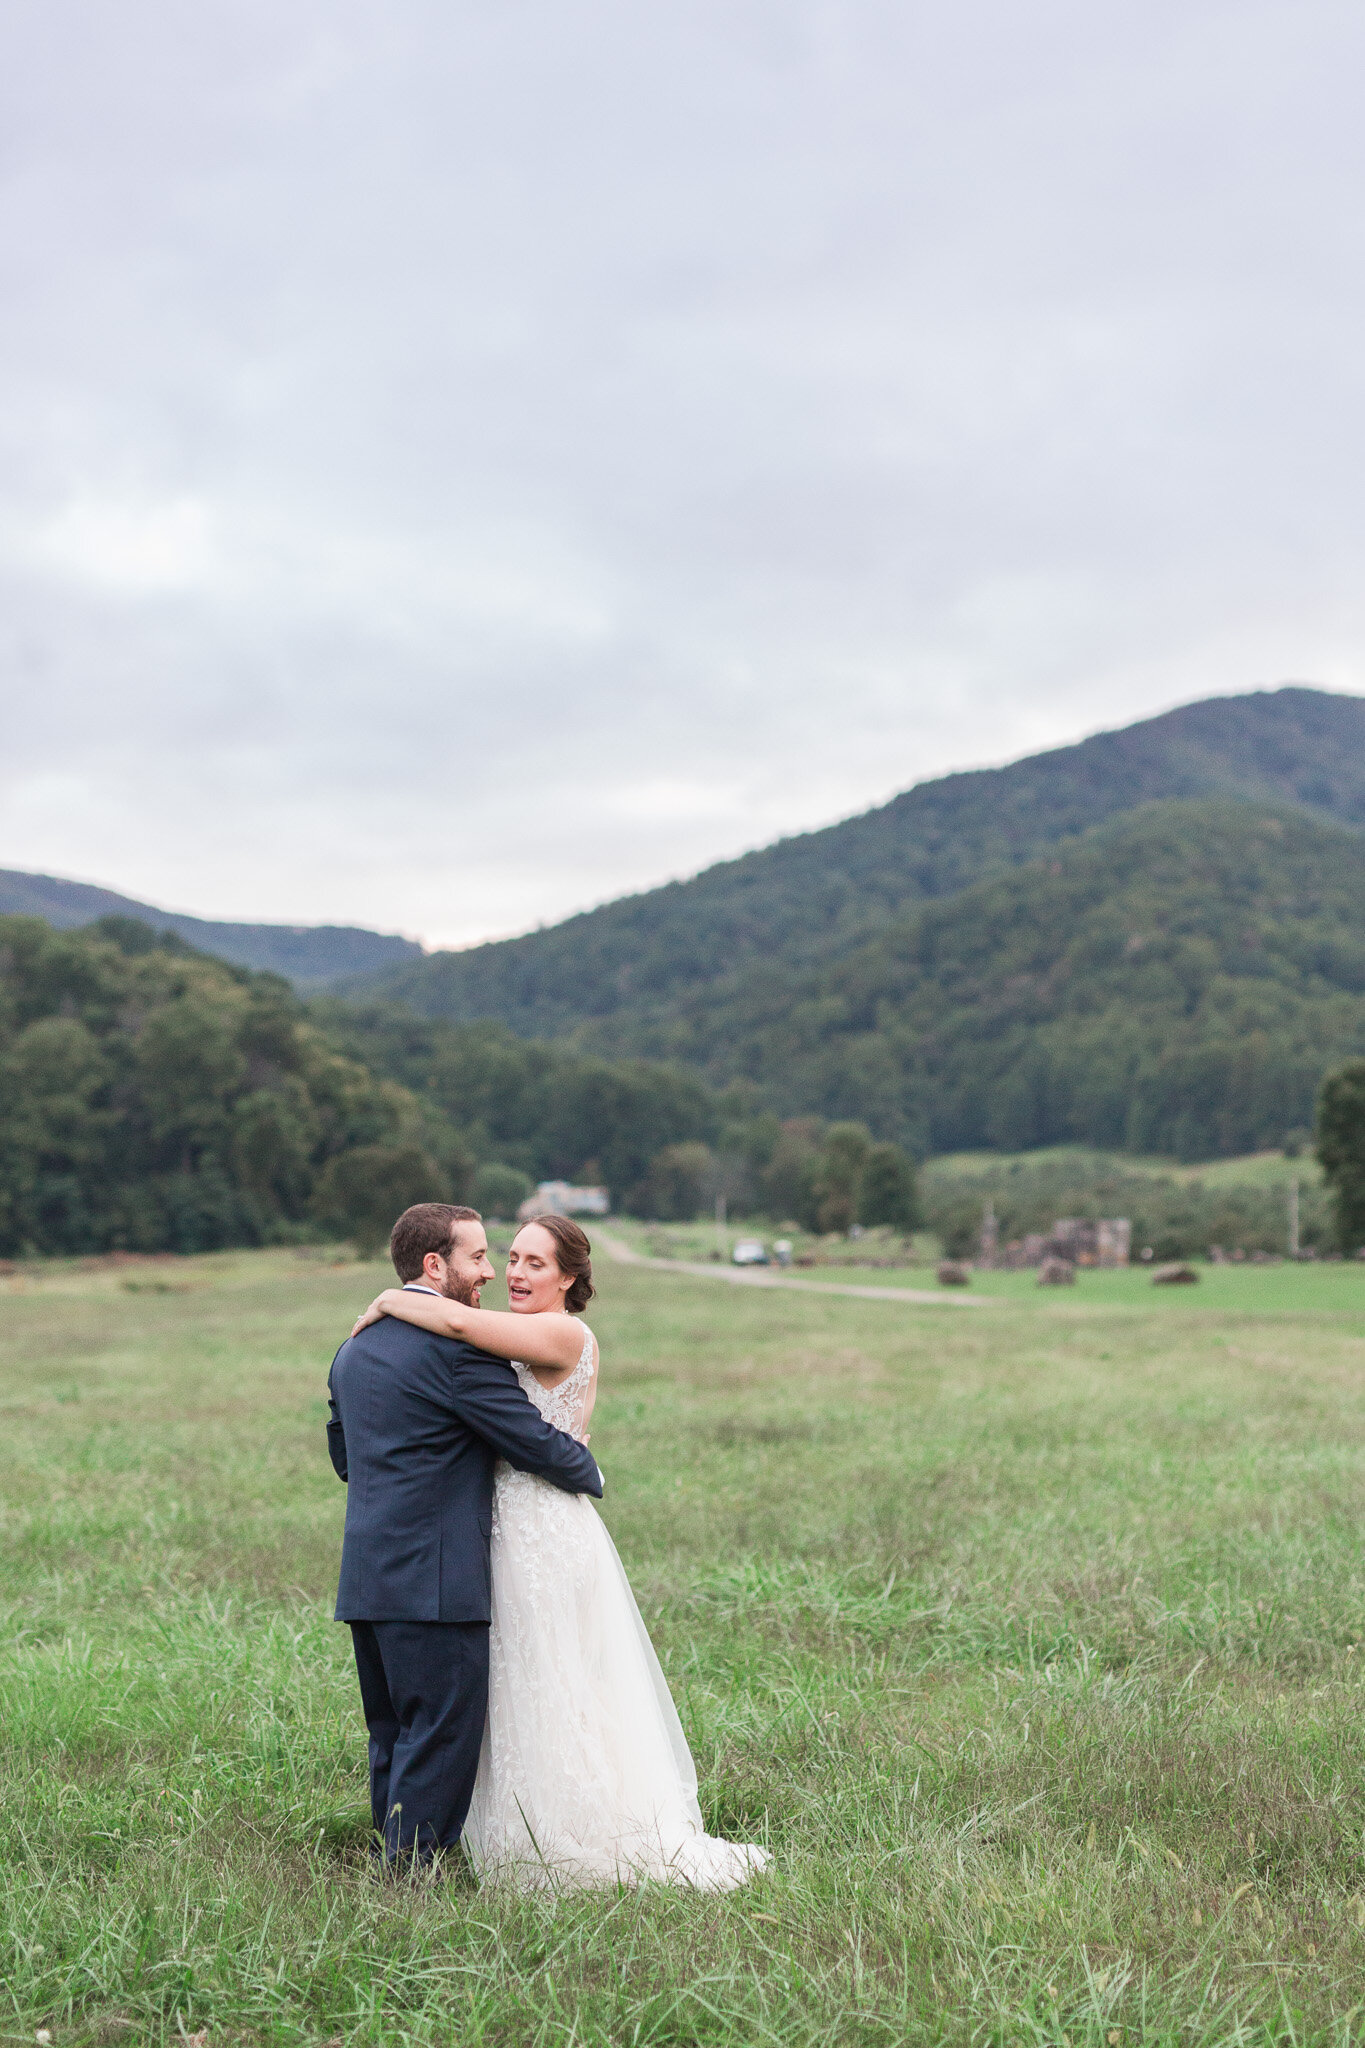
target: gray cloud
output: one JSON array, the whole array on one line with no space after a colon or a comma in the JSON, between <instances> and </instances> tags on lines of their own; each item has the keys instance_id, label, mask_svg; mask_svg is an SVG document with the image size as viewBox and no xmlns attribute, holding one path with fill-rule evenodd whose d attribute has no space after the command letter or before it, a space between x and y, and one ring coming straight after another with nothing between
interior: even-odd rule
<instances>
[{"instance_id":1,"label":"gray cloud","mask_svg":"<svg viewBox=\"0 0 1365 2048\"><path fill-rule=\"evenodd\" d=\"M33 0L11 10L0 88L0 263L9 315L0 342L0 672L6 701L0 863L75 874L208 915L367 921L452 943L520 927L851 810L944 767L998 759L1196 696L1294 677L1362 690L1362 137L1354 102L1365 42L1359 11L1329 4L905 5L744 0L645 10L619 0L264 4L135 0L115 11Z\"/></svg>"}]
</instances>

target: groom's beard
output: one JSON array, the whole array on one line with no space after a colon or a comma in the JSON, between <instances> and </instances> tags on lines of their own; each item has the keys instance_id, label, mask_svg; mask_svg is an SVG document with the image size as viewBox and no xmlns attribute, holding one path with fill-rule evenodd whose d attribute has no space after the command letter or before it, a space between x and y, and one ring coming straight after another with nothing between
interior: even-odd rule
<instances>
[{"instance_id":1,"label":"groom's beard","mask_svg":"<svg viewBox=\"0 0 1365 2048\"><path fill-rule=\"evenodd\" d=\"M482 1282L462 1279L448 1270L444 1282L439 1291L446 1298L456 1301L465 1306L478 1307Z\"/></svg>"}]
</instances>

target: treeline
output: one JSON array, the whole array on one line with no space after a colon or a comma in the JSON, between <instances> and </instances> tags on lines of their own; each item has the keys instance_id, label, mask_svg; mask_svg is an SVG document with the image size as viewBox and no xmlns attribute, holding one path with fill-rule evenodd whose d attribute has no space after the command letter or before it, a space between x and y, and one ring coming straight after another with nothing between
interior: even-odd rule
<instances>
[{"instance_id":1,"label":"treeline","mask_svg":"<svg viewBox=\"0 0 1365 2048\"><path fill-rule=\"evenodd\" d=\"M509 1214L539 1178L561 1178L608 1185L616 1205L633 1214L670 1220L707 1213L721 1196L732 1214L760 1214L821 1230L845 1230L856 1222L912 1227L918 1215L914 1164L898 1145L874 1141L862 1120L784 1119L759 1106L758 1090L741 1080L719 1090L670 1065L640 1060L606 1061L561 1044L522 1040L501 1024L456 1025L419 1018L391 1006L354 1006L335 1001L312 1006L333 1041L364 1066L402 1085L464 1150L454 1178L484 1212Z\"/></svg>"},{"instance_id":2,"label":"treeline","mask_svg":"<svg viewBox=\"0 0 1365 2048\"><path fill-rule=\"evenodd\" d=\"M203 1250L337 1235L373 1247L408 1201L452 1197L507 1216L542 1177L606 1182L618 1206L675 1214L725 1193L736 1210L773 1201L783 1216L825 1218L820 1228L911 1217L914 1181L909 1162L858 1127L830 1129L811 1119L784 1126L742 1085L722 1091L656 1062L614 1061L517 1039L503 1027L429 1024L386 1009L303 1003L281 978L227 965L134 920L112 917L85 929L57 931L36 918L0 918L0 1255Z\"/></svg>"},{"instance_id":3,"label":"treeline","mask_svg":"<svg viewBox=\"0 0 1365 2048\"><path fill-rule=\"evenodd\" d=\"M454 1026L415 1018L392 1006L353 1007L337 1000L318 1000L308 1012L333 1045L363 1067L399 1087L415 1102L460 1199L471 1199L481 1185L503 1188L502 1214L516 1189L518 1200L541 1178L558 1178L607 1184L618 1201L645 1180L655 1154L672 1143L714 1139L728 1116L742 1115L743 1089L725 1098L699 1078L644 1059L612 1061L567 1047L521 1040L500 1025Z\"/></svg>"},{"instance_id":4,"label":"treeline","mask_svg":"<svg viewBox=\"0 0 1365 2048\"><path fill-rule=\"evenodd\" d=\"M1228 1255L1285 1254L1289 1243L1288 1187L1283 1183L1254 1180L1230 1182L1156 1173L1101 1154L1078 1153L1071 1156L989 1160L967 1166L946 1160L928 1165L922 1176L923 1215L950 1257L970 1257L977 1253L986 1203L994 1209L1002 1245L1031 1233L1048 1233L1058 1218L1128 1217L1132 1222L1134 1256L1149 1247L1157 1261L1206 1256L1215 1246ZM1299 1240L1302 1250L1325 1253L1335 1249L1338 1241L1329 1197L1311 1163L1305 1163L1299 1186Z\"/></svg>"},{"instance_id":5,"label":"treeline","mask_svg":"<svg viewBox=\"0 0 1365 2048\"><path fill-rule=\"evenodd\" d=\"M412 1095L336 1050L281 979L227 966L131 920L112 918L87 929L57 931L36 918L0 917L0 1247L5 1254L204 1249L288 1239L339 1221L347 1190L338 1162L359 1157L400 1187L422 1179L432 1136Z\"/></svg>"},{"instance_id":6,"label":"treeline","mask_svg":"<svg viewBox=\"0 0 1365 2048\"><path fill-rule=\"evenodd\" d=\"M865 1124L851 1121L827 1125L815 1118L780 1121L770 1112L726 1128L716 1148L693 1142L667 1147L653 1160L647 1180L633 1192L632 1206L638 1214L661 1220L687 1220L706 1213L720 1197L731 1215L760 1215L814 1232L847 1232L855 1225L889 1225L908 1232L922 1219L915 1170L907 1155L895 1144L873 1141Z\"/></svg>"}]
</instances>

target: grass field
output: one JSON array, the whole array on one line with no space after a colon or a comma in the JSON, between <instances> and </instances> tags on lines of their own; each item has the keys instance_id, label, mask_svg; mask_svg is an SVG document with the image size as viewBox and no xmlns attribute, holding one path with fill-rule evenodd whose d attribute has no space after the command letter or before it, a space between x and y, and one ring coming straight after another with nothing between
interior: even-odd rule
<instances>
[{"instance_id":1,"label":"grass field","mask_svg":"<svg viewBox=\"0 0 1365 2048\"><path fill-rule=\"evenodd\" d=\"M324 1375L333 1346L381 1271L269 1253L119 1267L49 1268L0 1292L3 1895L0 1904L0 2039L79 2042L652 2043L1058 2043L1060 2048L1356 2040L1365 2020L1365 1272L1350 1268L1218 1269L1190 1290L1154 1290L1141 1274L1085 1275L1074 1290L1038 1291L1027 1276L989 1276L977 1313L754 1291L607 1265L594 1315L607 1373L593 1438L610 1483L606 1508L695 1744L709 1824L771 1845L775 1872L743 1894L715 1900L663 1891L528 1901L451 1883L379 1885L367 1876L363 1740L346 1634L328 1619L344 1498L323 1451Z\"/></svg>"}]
</instances>

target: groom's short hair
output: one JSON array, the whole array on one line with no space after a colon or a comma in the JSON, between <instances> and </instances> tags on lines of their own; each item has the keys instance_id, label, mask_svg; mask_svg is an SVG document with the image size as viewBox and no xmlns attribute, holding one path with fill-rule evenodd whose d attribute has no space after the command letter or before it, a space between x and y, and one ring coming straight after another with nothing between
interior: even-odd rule
<instances>
[{"instance_id":1,"label":"groom's short hair","mask_svg":"<svg viewBox=\"0 0 1365 2048\"><path fill-rule=\"evenodd\" d=\"M434 1253L444 1257L450 1253L455 1225L464 1222L482 1222L481 1213L469 1207L435 1202L414 1204L402 1213L393 1228L390 1239L390 1255L399 1279L405 1283L422 1278L426 1254Z\"/></svg>"}]
</instances>

